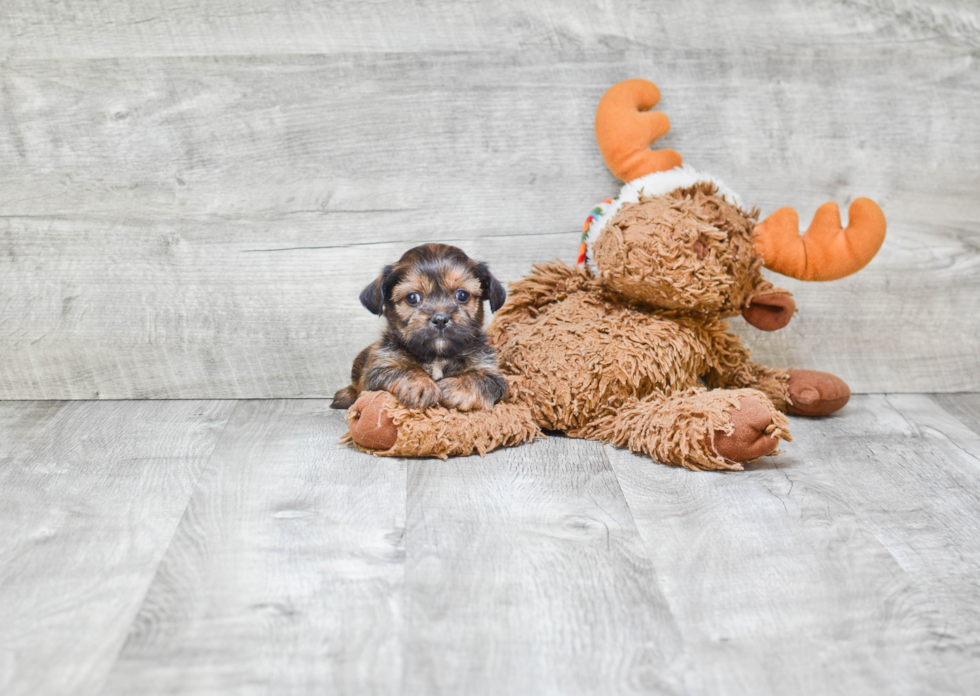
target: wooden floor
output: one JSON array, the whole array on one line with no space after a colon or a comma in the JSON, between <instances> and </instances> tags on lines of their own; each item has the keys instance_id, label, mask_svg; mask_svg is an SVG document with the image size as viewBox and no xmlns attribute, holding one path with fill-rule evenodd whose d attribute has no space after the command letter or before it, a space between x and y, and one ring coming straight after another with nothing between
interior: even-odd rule
<instances>
[{"instance_id":1,"label":"wooden floor","mask_svg":"<svg viewBox=\"0 0 980 696\"><path fill-rule=\"evenodd\" d=\"M836 418L793 421L794 440L780 457L764 459L742 474L697 473L671 468L595 443L555 437L480 458L408 461L373 458L336 444L346 426L324 400L0 402L0 694L599 694L632 693L739 694L976 694L980 680L980 395L858 395Z\"/></svg>"},{"instance_id":2,"label":"wooden floor","mask_svg":"<svg viewBox=\"0 0 980 696\"><path fill-rule=\"evenodd\" d=\"M1 0L0 5L0 674L0 696L78 694L492 694L496 696L643 693L779 695L980 694L980 127L980 4L974 0L754 0L655 2L648 0L368 2L361 0L71 0ZM888 217L888 239L868 268L842 281L810 285L769 274L771 282L794 292L800 312L786 331L763 333L734 320L760 364L832 371L859 394L836 418L793 421L794 442L741 474L706 474L674 469L597 444L556 437L481 458L412 461L371 458L336 444L346 425L324 398L346 383L353 358L382 328L357 301L360 290L410 247L430 241L458 245L505 281L516 281L536 263L575 257L585 216L620 187L595 147L595 106L608 86L636 76L657 81L673 128L657 143L724 181L763 216L789 204L806 227L820 203L873 197Z\"/></svg>"}]
</instances>

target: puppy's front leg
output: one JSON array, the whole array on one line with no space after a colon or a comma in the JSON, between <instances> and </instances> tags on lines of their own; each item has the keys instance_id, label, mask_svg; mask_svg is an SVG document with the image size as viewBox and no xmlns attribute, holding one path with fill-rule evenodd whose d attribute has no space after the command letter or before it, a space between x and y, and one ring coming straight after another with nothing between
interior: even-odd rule
<instances>
[{"instance_id":1,"label":"puppy's front leg","mask_svg":"<svg viewBox=\"0 0 980 696\"><path fill-rule=\"evenodd\" d=\"M440 404L448 408L455 408L461 411L484 410L491 410L496 402L505 397L507 393L507 384L499 372L492 370L475 370L452 377L443 378L438 382L441 392Z\"/></svg>"},{"instance_id":2,"label":"puppy's front leg","mask_svg":"<svg viewBox=\"0 0 980 696\"><path fill-rule=\"evenodd\" d=\"M389 365L378 365L375 369L368 368L365 375L363 391L383 390L392 393L402 405L411 408L426 409L439 403L441 393L439 387L426 372L414 365Z\"/></svg>"},{"instance_id":3,"label":"puppy's front leg","mask_svg":"<svg viewBox=\"0 0 980 696\"><path fill-rule=\"evenodd\" d=\"M429 375L420 369L412 369L405 372L396 378L388 390L393 393L401 404L410 408L426 409L439 403L441 393L438 386Z\"/></svg>"}]
</instances>

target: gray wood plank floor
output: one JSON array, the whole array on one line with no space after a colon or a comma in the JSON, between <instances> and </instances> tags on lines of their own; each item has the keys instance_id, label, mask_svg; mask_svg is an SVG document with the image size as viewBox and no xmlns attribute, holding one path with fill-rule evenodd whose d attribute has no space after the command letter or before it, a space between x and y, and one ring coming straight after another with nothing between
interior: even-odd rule
<instances>
[{"instance_id":1,"label":"gray wood plank floor","mask_svg":"<svg viewBox=\"0 0 980 696\"><path fill-rule=\"evenodd\" d=\"M857 396L839 415L821 420L793 419L794 440L780 457L764 459L740 474L696 473L667 467L613 448L556 437L486 456L443 461L375 459L336 444L345 428L340 414L321 401L0 402L0 691L4 694L374 694L660 694L974 694L980 685L980 396L976 394Z\"/></svg>"},{"instance_id":2,"label":"gray wood plank floor","mask_svg":"<svg viewBox=\"0 0 980 696\"><path fill-rule=\"evenodd\" d=\"M0 403L0 693L25 695L93 693L110 671L168 546L233 406L232 402L130 402Z\"/></svg>"}]
</instances>

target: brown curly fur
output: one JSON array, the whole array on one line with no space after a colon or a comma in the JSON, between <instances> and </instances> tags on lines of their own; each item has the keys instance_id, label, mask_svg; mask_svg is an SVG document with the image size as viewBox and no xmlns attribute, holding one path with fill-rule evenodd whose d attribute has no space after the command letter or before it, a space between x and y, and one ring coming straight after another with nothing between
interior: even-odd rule
<instances>
[{"instance_id":1,"label":"brown curly fur","mask_svg":"<svg viewBox=\"0 0 980 696\"><path fill-rule=\"evenodd\" d=\"M711 184L699 184L659 196L641 196L638 202L625 204L604 228L593 246L593 256L604 285L630 298L655 307L701 313L736 314L749 297L763 281L760 270L762 262L753 249L751 234L759 217L757 209L745 214L718 196ZM733 273L733 268L746 271Z\"/></svg>"},{"instance_id":2,"label":"brown curly fur","mask_svg":"<svg viewBox=\"0 0 980 696\"><path fill-rule=\"evenodd\" d=\"M653 455L662 462L706 469L737 468L709 450L707 433L714 429L728 430L727 410L749 391L706 391L698 385L700 376L709 376L713 386L756 388L751 393L774 406L771 410L780 434L788 438L788 422L773 402L785 404L787 373L747 362L749 352L721 319L700 317L673 311L657 312L608 292L591 272L556 262L534 267L532 273L511 286L509 300L490 327L490 340L496 345L502 371L534 397L528 404L536 423L545 429L564 430L569 436L601 440ZM648 414L634 413L637 402L646 403Z\"/></svg>"},{"instance_id":3,"label":"brown curly fur","mask_svg":"<svg viewBox=\"0 0 980 696\"><path fill-rule=\"evenodd\" d=\"M490 444L512 444L533 437L537 428L560 430L571 436L599 440L650 455L663 462L698 469L742 469L742 464L724 459L713 448L714 433L733 433L732 415L746 397L762 402L772 419L764 431L773 438L790 440L784 410L789 402L788 372L749 362L749 352L723 319L742 311L755 296L779 291L761 277L761 261L751 248L757 211L745 212L721 198L712 184L700 184L659 196L643 196L638 203L625 205L602 231L592 248L598 273L557 262L534 266L531 273L511 286L508 299L487 331L512 391L506 410L499 405L492 414L468 415L458 421L448 412L428 421L403 409L395 409L399 441L385 455L442 455L486 450ZM521 429L511 419L528 418L533 427ZM486 428L502 428L503 436L491 437Z\"/></svg>"},{"instance_id":4,"label":"brown curly fur","mask_svg":"<svg viewBox=\"0 0 980 696\"><path fill-rule=\"evenodd\" d=\"M342 442L350 442L363 451L380 455L397 457L430 456L445 459L451 456L483 455L499 447L515 446L535 438L540 432L526 403L529 395L496 404L492 410L464 412L439 406L423 411L404 407L389 394L383 394L385 398L384 408L397 429L397 438L392 446L383 452L378 452L373 448L362 448L347 435ZM348 423L361 415L352 408L347 417ZM511 385L511 395L517 395L516 385Z\"/></svg>"}]
</instances>

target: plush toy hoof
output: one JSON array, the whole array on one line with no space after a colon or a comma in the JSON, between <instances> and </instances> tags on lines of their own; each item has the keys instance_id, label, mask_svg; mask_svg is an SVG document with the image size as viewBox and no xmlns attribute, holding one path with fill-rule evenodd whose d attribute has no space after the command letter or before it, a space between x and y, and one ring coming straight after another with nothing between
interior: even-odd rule
<instances>
[{"instance_id":1,"label":"plush toy hoof","mask_svg":"<svg viewBox=\"0 0 980 696\"><path fill-rule=\"evenodd\" d=\"M378 451L385 451L391 448L397 440L398 430L385 408L385 404L388 396L388 392L368 392L361 395L350 408L348 415L348 421L351 438L358 446L364 449Z\"/></svg>"},{"instance_id":2,"label":"plush toy hoof","mask_svg":"<svg viewBox=\"0 0 980 696\"><path fill-rule=\"evenodd\" d=\"M732 462L746 462L769 454L776 449L779 439L771 434L773 422L769 407L755 398L742 397L739 401L740 409L731 408L729 412L731 422L734 426L734 430L731 434L715 431L713 445L717 454Z\"/></svg>"},{"instance_id":3,"label":"plush toy hoof","mask_svg":"<svg viewBox=\"0 0 980 696\"><path fill-rule=\"evenodd\" d=\"M797 415L814 416L823 416L828 415L842 408L849 401L850 389L844 381L832 374L810 370L790 370L788 388L790 393L791 403L787 408L788 413Z\"/></svg>"}]
</instances>

